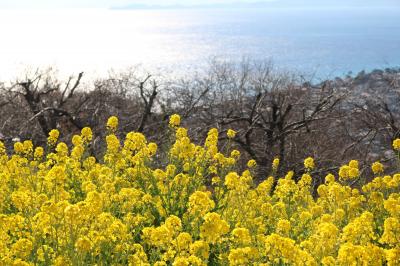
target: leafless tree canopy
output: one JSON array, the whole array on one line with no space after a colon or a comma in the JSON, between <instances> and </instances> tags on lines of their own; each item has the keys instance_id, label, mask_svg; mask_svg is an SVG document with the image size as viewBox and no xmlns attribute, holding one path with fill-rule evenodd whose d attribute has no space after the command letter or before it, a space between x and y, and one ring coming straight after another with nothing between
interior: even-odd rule
<instances>
[{"instance_id":1,"label":"leafless tree canopy","mask_svg":"<svg viewBox=\"0 0 400 266\"><path fill-rule=\"evenodd\" d=\"M290 169L303 170L302 159L312 155L319 164L320 176L328 172L334 172L343 163L351 159L359 159L368 171L370 161L381 159L391 166L395 154L391 150L391 141L400 135L400 70L375 71L371 73L361 73L356 77L338 78L318 84L314 84L298 76L276 71L269 62L253 63L245 60L241 64L213 63L206 74L195 74L189 78L169 80L133 68L121 73L110 73L109 77L92 81L86 80L83 71L61 82L52 70L38 71L9 85L0 82L0 136L10 146L14 139L33 139L36 144L44 144L49 131L57 127L63 134L63 139L68 142L72 136L85 126L91 126L97 138L93 142L93 155L100 155L104 147L100 147L100 139L104 137L104 125L109 115L119 116L121 136L130 131L140 131L161 145L165 140L168 117L175 112L180 114L194 141L201 143L210 128L215 127L220 130L221 146L227 143L226 132L230 127L238 132L233 141L235 147L241 151L243 162L253 157L259 165L259 179L266 177L270 172L272 158L279 157L283 163L280 168L281 174ZM384 159L378 156L384 154Z\"/></svg>"}]
</instances>

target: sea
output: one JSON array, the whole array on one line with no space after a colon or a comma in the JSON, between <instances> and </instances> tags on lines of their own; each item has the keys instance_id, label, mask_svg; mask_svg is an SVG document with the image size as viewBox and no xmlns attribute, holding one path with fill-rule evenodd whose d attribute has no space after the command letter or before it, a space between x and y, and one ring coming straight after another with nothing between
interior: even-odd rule
<instances>
[{"instance_id":1,"label":"sea","mask_svg":"<svg viewBox=\"0 0 400 266\"><path fill-rule=\"evenodd\" d=\"M311 76L323 79L339 76L354 75L363 70L370 71L374 69L395 68L400 66L400 5L399 8L223 8L124 10L102 9L60 9L34 10L6 9L0 10L0 80L15 79L26 73L51 66L57 69L61 76L67 76L83 71L93 78L106 75L113 71L123 71L129 68L141 68L147 71L165 75L186 75L203 71L208 68L210 63L217 60L236 63L246 60L257 62L262 61L269 61L278 69Z\"/></svg>"}]
</instances>

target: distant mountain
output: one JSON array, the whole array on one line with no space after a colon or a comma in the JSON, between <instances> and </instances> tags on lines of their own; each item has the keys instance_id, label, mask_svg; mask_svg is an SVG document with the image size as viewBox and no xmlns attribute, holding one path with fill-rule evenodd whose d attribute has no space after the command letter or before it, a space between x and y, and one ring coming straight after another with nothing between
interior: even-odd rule
<instances>
[{"instance_id":1,"label":"distant mountain","mask_svg":"<svg viewBox=\"0 0 400 266\"><path fill-rule=\"evenodd\" d=\"M208 8L286 8L290 7L297 8L303 8L301 7L309 8L313 7L317 8L326 7L400 7L400 0L323 0L325 1L317 0L306 0L302 1L298 0L269 0L271 1L243 2L236 2L221 4L210 4L188 5L180 4L182 5L166 5L132 4L124 6L116 6L111 9L185 9Z\"/></svg>"},{"instance_id":2,"label":"distant mountain","mask_svg":"<svg viewBox=\"0 0 400 266\"><path fill-rule=\"evenodd\" d=\"M392 6L396 6L400 7L400 0L322 0L306 0L302 1L296 0L278 0L267 3L263 3L267 6L282 7L375 7Z\"/></svg>"}]
</instances>

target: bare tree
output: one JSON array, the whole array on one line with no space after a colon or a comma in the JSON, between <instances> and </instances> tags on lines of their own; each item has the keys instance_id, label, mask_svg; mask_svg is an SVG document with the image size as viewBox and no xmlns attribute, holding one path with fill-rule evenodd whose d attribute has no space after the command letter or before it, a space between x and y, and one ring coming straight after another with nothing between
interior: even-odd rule
<instances>
[{"instance_id":1,"label":"bare tree","mask_svg":"<svg viewBox=\"0 0 400 266\"><path fill-rule=\"evenodd\" d=\"M298 75L277 71L269 61L255 62L244 60L241 64L213 61L207 71L183 78L166 80L135 68L122 72L110 72L109 77L96 80L91 84L82 84L83 72L64 81L58 80L53 71L38 71L10 85L0 82L0 138L10 140L15 137L32 138L38 142L45 141L48 131L54 128L61 128L63 141L69 141L72 134L76 134L83 126L90 126L96 137L91 147L93 154L99 158L105 148L100 140L105 137L104 125L110 115L119 116L121 138L129 131L139 131L163 146L168 129L168 117L174 113L179 113L194 142L202 143L210 127L219 128L221 148L229 142L225 133L230 127L238 132L230 143L242 152L241 163L251 158L256 160L259 166L258 178L263 179L270 173L272 160L276 157L281 158L280 176L288 170L304 171L303 160L310 155L317 160L318 168L315 173L319 177L336 170L351 159L359 159L367 171L370 162L378 159L377 154L387 154L384 159L391 166L394 157L390 142L400 135L400 111L399 72L390 70L359 74L355 77L338 78L317 84Z\"/></svg>"},{"instance_id":2,"label":"bare tree","mask_svg":"<svg viewBox=\"0 0 400 266\"><path fill-rule=\"evenodd\" d=\"M79 73L77 77L71 77L65 82L61 82L55 78L54 73L50 69L45 71L37 71L29 77L28 76L23 80L19 80L8 86L2 86L2 94L4 101L4 106L3 110L7 109L14 117L12 120L18 121L18 131L10 132L14 137L28 137L33 136L40 139L44 139L50 130L59 126L59 123L63 120L67 121L76 128L81 129L83 126L79 118L79 106L84 104L87 99L76 96L76 91L80 84L84 73ZM6 128L12 121L5 119L3 128ZM39 131L35 131L35 125L38 126Z\"/></svg>"}]
</instances>

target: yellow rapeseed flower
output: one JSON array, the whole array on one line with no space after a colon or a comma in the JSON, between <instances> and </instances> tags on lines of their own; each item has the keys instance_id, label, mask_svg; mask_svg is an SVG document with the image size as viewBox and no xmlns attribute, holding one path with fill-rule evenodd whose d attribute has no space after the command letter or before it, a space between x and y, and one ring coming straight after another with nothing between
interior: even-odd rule
<instances>
[{"instance_id":1,"label":"yellow rapeseed flower","mask_svg":"<svg viewBox=\"0 0 400 266\"><path fill-rule=\"evenodd\" d=\"M273 162L272 163L272 169L275 171L277 171L280 163L280 159L278 158L274 158Z\"/></svg>"},{"instance_id":2,"label":"yellow rapeseed flower","mask_svg":"<svg viewBox=\"0 0 400 266\"><path fill-rule=\"evenodd\" d=\"M116 116L112 116L107 120L107 124L106 125L107 129L113 132L115 132L117 130L118 124L118 118Z\"/></svg>"},{"instance_id":3,"label":"yellow rapeseed flower","mask_svg":"<svg viewBox=\"0 0 400 266\"><path fill-rule=\"evenodd\" d=\"M37 159L41 159L43 157L44 153L44 149L41 147L36 147L34 153L34 158Z\"/></svg>"},{"instance_id":4,"label":"yellow rapeseed flower","mask_svg":"<svg viewBox=\"0 0 400 266\"><path fill-rule=\"evenodd\" d=\"M60 141L57 129L49 133L48 148L34 147L30 140L15 143L15 153L8 151L4 143L0 143L0 265L78 265L94 264L101 260L108 264L151 265L295 265L381 265L400 266L399 234L400 220L400 173L383 175L384 166L378 162L371 165L376 177L360 177L359 163L355 159L340 168L338 182L332 174L325 176L325 182L319 185L320 176L311 176L315 161L310 157L304 161L305 173L290 171L281 177L275 176L279 165L278 157L272 163L272 175L262 181L239 160L240 151L221 151L218 142L218 130L214 128L209 131L204 144L198 145L191 141L185 128L180 127L176 118L171 126L175 131L175 142L168 148L159 149L141 133L129 132L122 144L114 131L117 127L117 118L110 118L105 134L104 155L91 156L86 150L93 136L89 128L83 129L80 135L72 138L72 147ZM250 159L248 167L256 167L256 162Z\"/></svg>"},{"instance_id":5,"label":"yellow rapeseed flower","mask_svg":"<svg viewBox=\"0 0 400 266\"><path fill-rule=\"evenodd\" d=\"M20 142L15 142L14 145L14 151L17 153L23 153L24 149L24 147L22 143Z\"/></svg>"},{"instance_id":6,"label":"yellow rapeseed flower","mask_svg":"<svg viewBox=\"0 0 400 266\"><path fill-rule=\"evenodd\" d=\"M237 132L231 129L228 129L227 133L227 137L230 139L236 138L234 137L236 136Z\"/></svg>"},{"instance_id":7,"label":"yellow rapeseed flower","mask_svg":"<svg viewBox=\"0 0 400 266\"><path fill-rule=\"evenodd\" d=\"M252 159L247 162L247 166L250 168L255 168L253 167L257 166L257 162L253 159Z\"/></svg>"},{"instance_id":8,"label":"yellow rapeseed flower","mask_svg":"<svg viewBox=\"0 0 400 266\"><path fill-rule=\"evenodd\" d=\"M172 127L179 127L181 121L181 117L177 114L173 114L173 116L172 114L169 121L169 125Z\"/></svg>"},{"instance_id":9,"label":"yellow rapeseed flower","mask_svg":"<svg viewBox=\"0 0 400 266\"><path fill-rule=\"evenodd\" d=\"M86 237L82 237L78 239L75 244L75 247L78 252L88 252L91 248L91 244L90 240Z\"/></svg>"},{"instance_id":10,"label":"yellow rapeseed flower","mask_svg":"<svg viewBox=\"0 0 400 266\"><path fill-rule=\"evenodd\" d=\"M59 137L60 133L57 129L54 129L49 132L48 140L47 138L47 140L49 145L55 145L55 144L57 141Z\"/></svg>"},{"instance_id":11,"label":"yellow rapeseed flower","mask_svg":"<svg viewBox=\"0 0 400 266\"><path fill-rule=\"evenodd\" d=\"M393 141L393 146L394 150L399 151L400 151L400 138L398 138Z\"/></svg>"},{"instance_id":12,"label":"yellow rapeseed flower","mask_svg":"<svg viewBox=\"0 0 400 266\"><path fill-rule=\"evenodd\" d=\"M236 150L232 150L230 155L231 157L236 159L240 157L240 151Z\"/></svg>"},{"instance_id":13,"label":"yellow rapeseed flower","mask_svg":"<svg viewBox=\"0 0 400 266\"><path fill-rule=\"evenodd\" d=\"M357 168L358 170L359 166L359 162L356 160L352 160L349 162L349 166L352 168Z\"/></svg>"},{"instance_id":14,"label":"yellow rapeseed flower","mask_svg":"<svg viewBox=\"0 0 400 266\"><path fill-rule=\"evenodd\" d=\"M309 157L304 160L304 165L307 170L313 170L315 167L314 159L311 157Z\"/></svg>"},{"instance_id":15,"label":"yellow rapeseed flower","mask_svg":"<svg viewBox=\"0 0 400 266\"><path fill-rule=\"evenodd\" d=\"M86 142L90 142L92 140L93 136L91 128L87 127L84 127L81 131L81 135L84 141Z\"/></svg>"},{"instance_id":16,"label":"yellow rapeseed flower","mask_svg":"<svg viewBox=\"0 0 400 266\"><path fill-rule=\"evenodd\" d=\"M221 219L220 215L218 213L212 212L214 213L207 213L204 217L204 222L200 227L200 237L209 243L214 244L218 241L220 237L228 233L230 228L228 224L225 220Z\"/></svg>"},{"instance_id":17,"label":"yellow rapeseed flower","mask_svg":"<svg viewBox=\"0 0 400 266\"><path fill-rule=\"evenodd\" d=\"M371 167L372 170L374 174L382 174L384 170L384 168L383 164L378 161L376 162L374 162Z\"/></svg>"}]
</instances>

